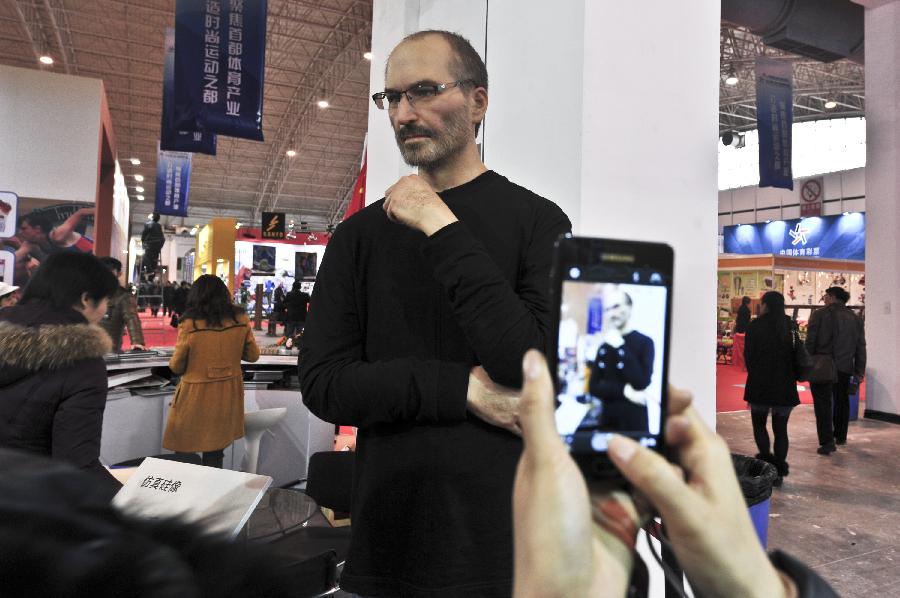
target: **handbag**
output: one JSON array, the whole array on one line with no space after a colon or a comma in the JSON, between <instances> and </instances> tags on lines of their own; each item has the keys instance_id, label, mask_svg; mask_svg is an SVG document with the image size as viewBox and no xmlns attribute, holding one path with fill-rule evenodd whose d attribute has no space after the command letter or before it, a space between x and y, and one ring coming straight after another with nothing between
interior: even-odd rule
<instances>
[{"instance_id":1,"label":"handbag","mask_svg":"<svg viewBox=\"0 0 900 598\"><path fill-rule=\"evenodd\" d=\"M813 359L808 352L804 344L799 337L799 333L796 329L792 331L793 345L793 356L794 378L798 381L804 381L809 380L810 373L813 368Z\"/></svg>"}]
</instances>

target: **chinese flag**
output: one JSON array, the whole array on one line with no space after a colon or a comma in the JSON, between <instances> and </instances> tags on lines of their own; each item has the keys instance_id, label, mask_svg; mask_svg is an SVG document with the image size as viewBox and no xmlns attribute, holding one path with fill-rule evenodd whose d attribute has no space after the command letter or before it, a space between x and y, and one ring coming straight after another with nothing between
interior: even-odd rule
<instances>
[{"instance_id":1,"label":"chinese flag","mask_svg":"<svg viewBox=\"0 0 900 598\"><path fill-rule=\"evenodd\" d=\"M342 220L345 220L358 211L365 207L365 192L367 165L367 151L364 156L362 165L354 186L353 192L346 212Z\"/></svg>"}]
</instances>

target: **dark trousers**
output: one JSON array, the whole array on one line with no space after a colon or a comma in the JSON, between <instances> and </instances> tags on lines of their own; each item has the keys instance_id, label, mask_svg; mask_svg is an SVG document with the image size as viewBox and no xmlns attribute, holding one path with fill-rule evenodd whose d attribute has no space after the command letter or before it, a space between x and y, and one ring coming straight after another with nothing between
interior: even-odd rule
<instances>
[{"instance_id":1,"label":"dark trousers","mask_svg":"<svg viewBox=\"0 0 900 598\"><path fill-rule=\"evenodd\" d=\"M774 435L774 455L776 462L785 464L789 446L788 433L788 422L792 407L772 407L756 405L751 405L751 417L754 437L759 453L763 455L771 453L769 436L766 426L769 412L772 411L772 428Z\"/></svg>"},{"instance_id":2,"label":"dark trousers","mask_svg":"<svg viewBox=\"0 0 900 598\"><path fill-rule=\"evenodd\" d=\"M813 396L818 438L820 446L838 441L842 442L846 441L849 419L849 399L848 388L851 375L847 373L838 372L836 383L810 384Z\"/></svg>"},{"instance_id":3,"label":"dark trousers","mask_svg":"<svg viewBox=\"0 0 900 598\"><path fill-rule=\"evenodd\" d=\"M201 464L205 466L218 468L222 468L224 459L224 449L214 451L201 452ZM187 454L185 453L176 453L179 454Z\"/></svg>"}]
</instances>

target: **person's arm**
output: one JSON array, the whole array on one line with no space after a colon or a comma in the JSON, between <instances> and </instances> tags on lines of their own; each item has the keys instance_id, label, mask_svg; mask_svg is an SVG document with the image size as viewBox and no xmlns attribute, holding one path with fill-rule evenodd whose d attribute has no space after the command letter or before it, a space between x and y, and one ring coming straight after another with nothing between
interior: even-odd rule
<instances>
[{"instance_id":1,"label":"person's arm","mask_svg":"<svg viewBox=\"0 0 900 598\"><path fill-rule=\"evenodd\" d=\"M178 332L175 348L168 365L171 371L177 375L182 375L186 370L188 362L189 352L189 339L188 324L193 325L193 321L183 321L179 323Z\"/></svg>"},{"instance_id":2,"label":"person's arm","mask_svg":"<svg viewBox=\"0 0 900 598\"><path fill-rule=\"evenodd\" d=\"M246 333L242 356L241 360L248 362L254 362L258 361L260 354L259 348L257 344L249 321L246 321Z\"/></svg>"},{"instance_id":3,"label":"person's arm","mask_svg":"<svg viewBox=\"0 0 900 598\"><path fill-rule=\"evenodd\" d=\"M64 244L75 231L75 229L84 217L95 215L95 208L81 208L76 211L62 223L53 229L48 236L56 245Z\"/></svg>"},{"instance_id":4,"label":"person's arm","mask_svg":"<svg viewBox=\"0 0 900 598\"><path fill-rule=\"evenodd\" d=\"M856 375L859 380L863 379L865 375L865 368L867 360L865 333L864 325L861 319L854 314L857 327L857 342L855 350L854 365L854 370Z\"/></svg>"},{"instance_id":5,"label":"person's arm","mask_svg":"<svg viewBox=\"0 0 900 598\"><path fill-rule=\"evenodd\" d=\"M475 238L464 223L458 221L443 227L425 241L422 250L440 284L445 289L457 321L463 330L480 363L495 382L508 387L517 388L521 386L521 358L528 349L536 348L545 353L551 351L553 343L551 327L553 320L549 298L550 274L554 241L572 227L562 211L546 209L535 215L534 227L520 264L520 272L515 286L508 281L482 244Z\"/></svg>"},{"instance_id":6,"label":"person's arm","mask_svg":"<svg viewBox=\"0 0 900 598\"><path fill-rule=\"evenodd\" d=\"M468 383L471 369L468 364L410 357L373 362L367 361L364 354L365 336L354 279L355 269L351 234L345 224L338 228L330 242L317 277L313 300L317 307L309 313L300 350L300 381L303 401L312 412L325 421L360 427L382 422L408 421L431 422L458 422L466 419Z\"/></svg>"},{"instance_id":7,"label":"person's arm","mask_svg":"<svg viewBox=\"0 0 900 598\"><path fill-rule=\"evenodd\" d=\"M747 327L744 345L744 359L745 367L748 373L750 372L753 365L755 344L756 340L755 338L756 334L753 327Z\"/></svg>"},{"instance_id":8,"label":"person's arm","mask_svg":"<svg viewBox=\"0 0 900 598\"><path fill-rule=\"evenodd\" d=\"M51 458L66 461L82 469L111 476L99 461L103 416L106 404L107 392L107 376L104 362L100 359L92 359L76 368L71 368L63 385L66 395L54 412L51 435Z\"/></svg>"}]
</instances>

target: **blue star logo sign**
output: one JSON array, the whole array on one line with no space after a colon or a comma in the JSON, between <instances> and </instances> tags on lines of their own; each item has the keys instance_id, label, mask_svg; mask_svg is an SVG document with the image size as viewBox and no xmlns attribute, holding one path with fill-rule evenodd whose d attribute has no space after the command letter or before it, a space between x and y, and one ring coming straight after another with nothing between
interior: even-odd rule
<instances>
[{"instance_id":1,"label":"blue star logo sign","mask_svg":"<svg viewBox=\"0 0 900 598\"><path fill-rule=\"evenodd\" d=\"M789 231L789 234L792 239L792 245L797 246L795 245L801 244L805 246L808 241L807 235L810 230L802 226L802 223L797 223L796 227L793 230Z\"/></svg>"}]
</instances>

